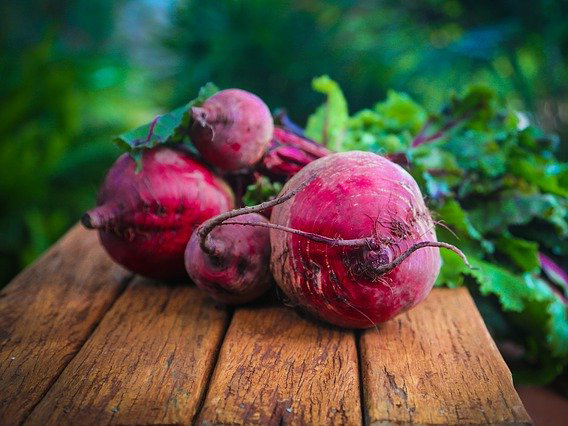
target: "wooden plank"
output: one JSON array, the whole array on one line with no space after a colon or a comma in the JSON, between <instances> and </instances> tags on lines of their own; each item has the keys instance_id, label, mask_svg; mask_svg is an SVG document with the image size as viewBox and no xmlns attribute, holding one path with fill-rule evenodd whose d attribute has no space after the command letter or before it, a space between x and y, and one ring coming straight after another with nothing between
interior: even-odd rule
<instances>
[{"instance_id":1,"label":"wooden plank","mask_svg":"<svg viewBox=\"0 0 568 426\"><path fill-rule=\"evenodd\" d=\"M186 424L191 422L205 391L229 318L226 310L218 308L195 287L187 285L167 285L136 277L107 314L93 334L32 413L25 423L40 425L79 424L83 425L118 424Z\"/></svg>"},{"instance_id":2,"label":"wooden plank","mask_svg":"<svg viewBox=\"0 0 568 426\"><path fill-rule=\"evenodd\" d=\"M128 273L113 263L100 246L95 232L89 232L77 225L34 264L19 275L0 292L0 425L19 424L44 394L78 350L124 287Z\"/></svg>"},{"instance_id":3,"label":"wooden plank","mask_svg":"<svg viewBox=\"0 0 568 426\"><path fill-rule=\"evenodd\" d=\"M511 375L488 332L467 290L463 289L437 289L419 306L376 329L365 330L360 339L365 413L368 424L408 423L413 424L456 424L460 423L477 424L531 424L530 420L513 386Z\"/></svg>"},{"instance_id":4,"label":"wooden plank","mask_svg":"<svg viewBox=\"0 0 568 426\"><path fill-rule=\"evenodd\" d=\"M281 307L258 306L241 308L236 311L224 341L215 371L197 424L323 424L358 424L362 421L356 344L353 332L325 326L299 317L294 311Z\"/></svg>"}]
</instances>

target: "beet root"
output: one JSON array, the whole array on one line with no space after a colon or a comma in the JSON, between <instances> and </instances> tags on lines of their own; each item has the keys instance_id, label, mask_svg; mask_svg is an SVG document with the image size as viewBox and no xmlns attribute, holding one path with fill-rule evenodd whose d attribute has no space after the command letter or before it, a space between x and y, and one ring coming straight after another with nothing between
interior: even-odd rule
<instances>
[{"instance_id":1,"label":"beet root","mask_svg":"<svg viewBox=\"0 0 568 426\"><path fill-rule=\"evenodd\" d=\"M102 244L110 256L118 263L138 274L157 279L174 279L186 276L184 265L184 251L193 230L205 220L233 208L234 198L230 189L224 182L182 149L162 146L143 152L141 172L135 172L136 163L127 153L120 156L107 174L98 196L98 206L83 215L82 222L86 227L99 230L99 236Z\"/></svg>"},{"instance_id":2,"label":"beet root","mask_svg":"<svg viewBox=\"0 0 568 426\"><path fill-rule=\"evenodd\" d=\"M287 201L304 188L309 181L306 181L285 195L254 206L241 208L223 213L204 222L193 234L187 246L185 254L185 263L188 274L198 286L207 292L215 299L224 303L235 304L251 301L268 289L271 279L269 266L270 260L270 237L269 228L273 226L265 217L257 213Z\"/></svg>"},{"instance_id":3,"label":"beet root","mask_svg":"<svg viewBox=\"0 0 568 426\"><path fill-rule=\"evenodd\" d=\"M192 124L190 130L190 138L205 160L211 164L225 171L231 172L251 167L260 160L270 143L274 129L273 120L269 110L262 100L252 93L238 89L229 89L218 92L203 103L201 107L191 107Z\"/></svg>"},{"instance_id":4,"label":"beet root","mask_svg":"<svg viewBox=\"0 0 568 426\"><path fill-rule=\"evenodd\" d=\"M460 253L454 246L437 242L433 222L416 182L403 168L376 154L361 152L347 152L331 155L311 162L290 179L284 187L281 194L291 191L311 176L313 180L289 202L274 207L271 216L271 267L275 280L291 301L318 317L336 325L363 329L385 321L421 302L429 293L439 272L441 261L438 247L449 248ZM296 233L280 231L277 227L296 229Z\"/></svg>"},{"instance_id":5,"label":"beet root","mask_svg":"<svg viewBox=\"0 0 568 426\"><path fill-rule=\"evenodd\" d=\"M229 219L218 225L204 237L198 232L194 232L187 246L185 253L185 264L187 272L195 284L219 302L230 304L239 304L248 302L260 296L270 287L271 277L269 268L270 258L270 240L268 228L242 225L247 224L268 223L266 218L256 213L250 213L238 217L239 224L230 224L236 219ZM204 251L203 243L207 244Z\"/></svg>"}]
</instances>

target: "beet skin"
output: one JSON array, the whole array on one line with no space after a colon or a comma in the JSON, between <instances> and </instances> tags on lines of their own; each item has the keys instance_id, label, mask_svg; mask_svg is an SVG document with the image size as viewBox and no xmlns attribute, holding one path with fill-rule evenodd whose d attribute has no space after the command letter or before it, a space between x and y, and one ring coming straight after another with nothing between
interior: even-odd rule
<instances>
[{"instance_id":1,"label":"beet skin","mask_svg":"<svg viewBox=\"0 0 568 426\"><path fill-rule=\"evenodd\" d=\"M184 265L184 250L194 229L204 221L234 207L234 199L230 188L218 177L180 148L160 147L143 152L141 172L135 173L135 161L127 154L120 156L107 174L98 196L98 206L85 214L81 220L86 227L98 229L101 242L108 253L116 262L138 274L157 279L173 279L186 276Z\"/></svg>"},{"instance_id":2,"label":"beet skin","mask_svg":"<svg viewBox=\"0 0 568 426\"><path fill-rule=\"evenodd\" d=\"M252 167L259 161L269 146L273 133L274 126L270 111L263 101L252 93L238 89L226 89L215 94L205 101L201 107L195 107L191 108L192 122L190 130L190 137L193 143L206 161L222 170L231 172Z\"/></svg>"},{"instance_id":3,"label":"beet skin","mask_svg":"<svg viewBox=\"0 0 568 426\"><path fill-rule=\"evenodd\" d=\"M416 244L422 242L436 242L434 225L416 182L404 169L379 155L364 152L348 152L329 155L308 164L287 182L280 194L285 194L309 179L314 179L289 201L273 207L271 223L342 241L347 240L366 242L342 246L315 241L308 238L274 229L270 231L272 251L271 268L276 282L293 303L330 323L346 327L365 328L387 320L419 303L428 295L439 272L441 261L438 247L426 247L415 250L399 263L393 261Z\"/></svg>"},{"instance_id":4,"label":"beet skin","mask_svg":"<svg viewBox=\"0 0 568 426\"><path fill-rule=\"evenodd\" d=\"M265 292L270 286L271 276L269 268L270 258L270 237L268 228L253 226L247 226L242 224L256 224L269 223L266 218L256 213L242 215L234 219L229 219L218 225L209 233L203 236L198 231L194 232L187 246L185 254L185 264L187 272L196 285L209 294L216 300L228 304L238 304L247 302L255 299ZM238 221L240 224L230 224Z\"/></svg>"}]
</instances>

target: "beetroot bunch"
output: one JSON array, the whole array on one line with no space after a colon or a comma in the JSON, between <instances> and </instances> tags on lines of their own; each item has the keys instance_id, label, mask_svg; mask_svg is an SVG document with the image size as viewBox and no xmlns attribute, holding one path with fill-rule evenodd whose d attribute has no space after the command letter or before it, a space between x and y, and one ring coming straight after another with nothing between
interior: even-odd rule
<instances>
[{"instance_id":1,"label":"beetroot bunch","mask_svg":"<svg viewBox=\"0 0 568 426\"><path fill-rule=\"evenodd\" d=\"M334 154L322 146L284 128L275 127L269 109L260 98L244 90L231 89L218 92L200 104L187 107L188 122L183 131L200 154L190 153L181 143L160 145L142 151L139 171L131 155L123 154L108 172L98 196L98 206L85 214L81 220L86 227L99 230L101 243L114 260L136 273L158 279L175 279L188 274L194 283L222 303L245 303L262 295L274 280L291 302L331 323L347 327L367 327L389 319L423 300L432 287L440 268L439 246L461 253L453 246L437 242L433 221L415 181L403 168L376 154L357 152ZM278 197L257 206L236 209L241 203L243 178L248 183L263 174L287 182ZM272 208L270 220L260 214Z\"/></svg>"}]
</instances>

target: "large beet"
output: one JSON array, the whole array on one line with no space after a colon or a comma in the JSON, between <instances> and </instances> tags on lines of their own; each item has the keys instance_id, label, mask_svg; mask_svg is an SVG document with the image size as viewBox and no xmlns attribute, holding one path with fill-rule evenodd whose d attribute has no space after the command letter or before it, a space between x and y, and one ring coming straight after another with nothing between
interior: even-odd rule
<instances>
[{"instance_id":1,"label":"large beet","mask_svg":"<svg viewBox=\"0 0 568 426\"><path fill-rule=\"evenodd\" d=\"M286 194L308 180L313 180L289 201L273 207L271 222L275 225L296 229L316 236L327 237L327 242L271 228L272 261L271 267L275 280L291 301L324 320L341 326L363 328L385 321L422 301L430 291L439 272L441 260L438 247L449 246L437 242L433 222L415 180L401 167L378 155L361 152L348 152L328 156L310 163L289 180L280 194Z\"/></svg>"},{"instance_id":2,"label":"large beet","mask_svg":"<svg viewBox=\"0 0 568 426\"><path fill-rule=\"evenodd\" d=\"M135 173L135 161L127 154L120 156L107 174L98 196L98 206L85 214L82 219L85 226L98 229L102 244L115 261L136 273L156 279L171 279L186 276L184 265L184 250L194 229L205 220L233 208L234 200L231 190L222 180L180 148L173 148L162 146L143 152L141 172Z\"/></svg>"}]
</instances>

